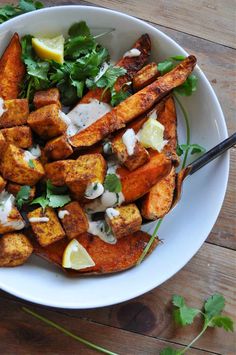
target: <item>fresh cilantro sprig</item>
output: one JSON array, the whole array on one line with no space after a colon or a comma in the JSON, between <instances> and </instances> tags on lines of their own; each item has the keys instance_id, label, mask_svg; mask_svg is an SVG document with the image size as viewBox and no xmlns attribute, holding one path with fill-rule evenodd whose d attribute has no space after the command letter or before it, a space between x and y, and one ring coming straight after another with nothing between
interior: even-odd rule
<instances>
[{"instance_id":1,"label":"fresh cilantro sprig","mask_svg":"<svg viewBox=\"0 0 236 355\"><path fill-rule=\"evenodd\" d=\"M117 193L121 192L122 188L121 182L119 178L116 174L107 174L104 183L104 187L107 191Z\"/></svg>"},{"instance_id":2,"label":"fresh cilantro sprig","mask_svg":"<svg viewBox=\"0 0 236 355\"><path fill-rule=\"evenodd\" d=\"M192 155L196 154L205 153L206 151L206 149L200 145L198 144L182 144L177 146L177 150L176 151L178 155L179 156L184 155L182 154L188 150L188 154L189 153Z\"/></svg>"},{"instance_id":3,"label":"fresh cilantro sprig","mask_svg":"<svg viewBox=\"0 0 236 355\"><path fill-rule=\"evenodd\" d=\"M30 199L30 193L31 187L27 185L23 185L25 186L22 186L16 196L16 204L19 209L20 209L24 206L22 205L29 203Z\"/></svg>"},{"instance_id":4,"label":"fresh cilantro sprig","mask_svg":"<svg viewBox=\"0 0 236 355\"><path fill-rule=\"evenodd\" d=\"M36 10L43 8L45 6L40 1L26 0L20 0L17 5L7 5L0 7L0 24L1 24L19 15Z\"/></svg>"},{"instance_id":5,"label":"fresh cilantro sprig","mask_svg":"<svg viewBox=\"0 0 236 355\"><path fill-rule=\"evenodd\" d=\"M173 295L172 302L174 306L173 316L175 321L177 325L185 326L193 323L194 320L197 315L201 314L203 320L203 324L201 332L192 340L190 344L186 346L183 350L179 350L169 347L161 350L160 355L181 355L185 353L205 332L209 327L222 327L226 331L234 331L234 327L233 320L229 317L222 315L225 305L225 300L223 296L219 294L214 294L205 301L204 305L202 310L190 307L187 306L185 301L183 297L178 295Z\"/></svg>"},{"instance_id":6,"label":"fresh cilantro sprig","mask_svg":"<svg viewBox=\"0 0 236 355\"><path fill-rule=\"evenodd\" d=\"M43 210L48 206L53 208L57 208L62 207L66 204L71 201L70 195L66 194L67 190L67 187L57 187L53 185L52 184L50 180L47 180L46 185L46 191L42 196L38 197L31 202L31 206L33 204L39 204L43 209Z\"/></svg>"}]
</instances>

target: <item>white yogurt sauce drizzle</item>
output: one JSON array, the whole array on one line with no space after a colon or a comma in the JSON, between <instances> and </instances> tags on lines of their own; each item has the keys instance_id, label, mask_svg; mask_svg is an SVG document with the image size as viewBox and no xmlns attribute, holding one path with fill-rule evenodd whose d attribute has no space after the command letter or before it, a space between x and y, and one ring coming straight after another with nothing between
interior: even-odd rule
<instances>
[{"instance_id":1,"label":"white yogurt sauce drizzle","mask_svg":"<svg viewBox=\"0 0 236 355\"><path fill-rule=\"evenodd\" d=\"M4 104L4 100L1 96L0 98L0 118L3 114L3 113L7 111L7 109L5 109Z\"/></svg>"},{"instance_id":2,"label":"white yogurt sauce drizzle","mask_svg":"<svg viewBox=\"0 0 236 355\"><path fill-rule=\"evenodd\" d=\"M91 200L96 198L102 195L104 191L104 188L102 184L98 182L92 182L92 183L88 185L85 192L85 196L87 199L91 199Z\"/></svg>"},{"instance_id":3,"label":"white yogurt sauce drizzle","mask_svg":"<svg viewBox=\"0 0 236 355\"><path fill-rule=\"evenodd\" d=\"M106 214L109 219L112 219L119 216L120 214L121 213L117 210L113 208L107 208L106 210Z\"/></svg>"},{"instance_id":4,"label":"white yogurt sauce drizzle","mask_svg":"<svg viewBox=\"0 0 236 355\"><path fill-rule=\"evenodd\" d=\"M62 219L67 215L70 215L69 211L66 210L62 210L58 212L58 216L61 220Z\"/></svg>"},{"instance_id":5,"label":"white yogurt sauce drizzle","mask_svg":"<svg viewBox=\"0 0 236 355\"><path fill-rule=\"evenodd\" d=\"M116 237L110 232L108 231L106 231L106 225L105 221L99 220L101 221L90 221L88 231L89 233L99 237L102 240L107 243L111 244L115 244L117 241Z\"/></svg>"},{"instance_id":6,"label":"white yogurt sauce drizzle","mask_svg":"<svg viewBox=\"0 0 236 355\"><path fill-rule=\"evenodd\" d=\"M32 223L45 223L49 222L49 218L47 217L31 217L30 219L29 217L29 222Z\"/></svg>"},{"instance_id":7,"label":"white yogurt sauce drizzle","mask_svg":"<svg viewBox=\"0 0 236 355\"><path fill-rule=\"evenodd\" d=\"M30 148L28 149L30 150L25 150L24 153L24 159L28 164L30 160L33 160L39 158L41 155L41 150L39 146L40 145L35 145L37 146L34 146Z\"/></svg>"},{"instance_id":8,"label":"white yogurt sauce drizzle","mask_svg":"<svg viewBox=\"0 0 236 355\"><path fill-rule=\"evenodd\" d=\"M134 151L137 140L137 138L133 129L127 129L125 133L123 134L122 139L123 142L126 147L128 155L131 156L134 154Z\"/></svg>"},{"instance_id":9,"label":"white yogurt sauce drizzle","mask_svg":"<svg viewBox=\"0 0 236 355\"><path fill-rule=\"evenodd\" d=\"M3 190L0 194L0 224L3 226L7 227L11 227L15 229L15 230L19 230L24 228L24 222L21 220L17 220L9 221L9 217L14 206L15 201L15 197L11 194L10 195L7 191Z\"/></svg>"},{"instance_id":10,"label":"white yogurt sauce drizzle","mask_svg":"<svg viewBox=\"0 0 236 355\"><path fill-rule=\"evenodd\" d=\"M124 57L136 57L140 55L141 53L141 51L140 50L136 48L132 48L132 49L126 52L125 53L123 56Z\"/></svg>"}]
</instances>

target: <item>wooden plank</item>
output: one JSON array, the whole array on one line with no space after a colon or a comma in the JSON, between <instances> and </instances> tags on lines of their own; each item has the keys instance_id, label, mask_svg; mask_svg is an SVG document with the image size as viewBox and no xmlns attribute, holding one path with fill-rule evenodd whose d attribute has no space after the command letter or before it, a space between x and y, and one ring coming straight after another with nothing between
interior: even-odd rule
<instances>
[{"instance_id":1,"label":"wooden plank","mask_svg":"<svg viewBox=\"0 0 236 355\"><path fill-rule=\"evenodd\" d=\"M164 284L143 296L122 304L110 307L93 310L79 311L62 311L66 314L79 318L83 317L104 324L128 330L136 333L143 334L183 344L189 343L199 331L202 323L199 318L193 325L183 328L174 326L172 318L172 313L171 298L173 294L179 294L185 297L188 304L194 307L201 307L205 299L214 293L222 293L226 299L226 314L236 320L236 301L235 290L236 286L235 277L235 251L205 243L195 257L176 275ZM221 329L209 329L201 339L196 344L197 348L222 354L231 354L235 353L235 339L233 333L226 333Z\"/></svg>"},{"instance_id":2,"label":"wooden plank","mask_svg":"<svg viewBox=\"0 0 236 355\"><path fill-rule=\"evenodd\" d=\"M121 11L148 21L199 37L234 48L236 48L235 33L235 4L233 0L219 1L221 0L209 1L201 0L197 1L191 0L181 0L174 2L171 0L148 0L144 1L130 0L126 1L120 0L89 0L89 2L97 5L106 7L114 10Z\"/></svg>"},{"instance_id":3,"label":"wooden plank","mask_svg":"<svg viewBox=\"0 0 236 355\"><path fill-rule=\"evenodd\" d=\"M16 354L19 355L61 354L80 354L87 355L98 354L96 350L92 350L39 321L21 310L22 303L16 300L9 301L2 295L0 306L0 332L1 354L8 355ZM68 316L62 314L58 311L48 310L42 307L29 305L28 307L53 321L58 323L74 333L82 337L121 355L141 355L145 354L152 355L156 355L162 349L168 346L174 346L181 349L181 346L160 339L156 339L152 337L136 334L128 331L100 324L90 321L73 317L73 312ZM187 353L194 355L208 354L208 352L194 349Z\"/></svg>"}]
</instances>

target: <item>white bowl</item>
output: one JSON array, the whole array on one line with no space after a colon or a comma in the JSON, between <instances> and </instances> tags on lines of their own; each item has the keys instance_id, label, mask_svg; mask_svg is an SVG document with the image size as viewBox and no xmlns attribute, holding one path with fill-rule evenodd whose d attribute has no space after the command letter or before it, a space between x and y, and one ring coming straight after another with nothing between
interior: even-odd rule
<instances>
[{"instance_id":1,"label":"white bowl","mask_svg":"<svg viewBox=\"0 0 236 355\"><path fill-rule=\"evenodd\" d=\"M181 202L164 220L159 231L159 235L164 241L141 265L127 271L113 275L72 279L65 276L63 272L36 257L32 257L28 263L21 267L0 269L0 285L3 290L29 301L49 306L68 308L92 308L110 305L128 300L143 294L163 283L181 269L196 253L208 236L216 220L222 205L227 185L229 166L229 155L225 154L204 168L186 181ZM162 60L169 56L178 54L187 55L185 51L174 41L163 33L145 22L121 13L101 8L81 6L62 6L44 9L15 18L5 23L0 26L0 36L1 50L5 47L13 33L41 35L66 34L70 25L84 19L95 32L99 32L101 28L116 28L115 32L101 39L102 44L108 47L113 59L118 59L133 43L141 34L147 33L151 36L152 44L152 60ZM199 79L198 90L193 96L181 99L189 113L192 136L191 141L202 145L208 149L227 137L227 130L223 114L215 93L202 71L197 67L195 71ZM184 140L184 128L181 118L179 124L179 131L180 143ZM150 223L145 229L151 231L155 223Z\"/></svg>"}]
</instances>

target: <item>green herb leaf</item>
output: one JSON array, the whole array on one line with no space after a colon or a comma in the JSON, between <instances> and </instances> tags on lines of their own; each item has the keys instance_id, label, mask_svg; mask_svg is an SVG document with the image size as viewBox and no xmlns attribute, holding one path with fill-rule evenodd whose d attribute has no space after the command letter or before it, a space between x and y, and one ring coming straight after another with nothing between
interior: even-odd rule
<instances>
[{"instance_id":1,"label":"green herb leaf","mask_svg":"<svg viewBox=\"0 0 236 355\"><path fill-rule=\"evenodd\" d=\"M186 57L181 55L177 55L175 56L171 56L170 58L175 61L184 61L182 60L186 59Z\"/></svg>"},{"instance_id":2,"label":"green herb leaf","mask_svg":"<svg viewBox=\"0 0 236 355\"><path fill-rule=\"evenodd\" d=\"M89 37L90 36L91 36L90 30L85 21L81 21L79 22L74 24L69 28L68 33L70 37L85 36Z\"/></svg>"},{"instance_id":3,"label":"green herb leaf","mask_svg":"<svg viewBox=\"0 0 236 355\"><path fill-rule=\"evenodd\" d=\"M37 1L27 0L20 0L19 3L19 7L22 11L22 13L27 12L35 11L35 10L43 8L44 6L41 2Z\"/></svg>"},{"instance_id":4,"label":"green herb leaf","mask_svg":"<svg viewBox=\"0 0 236 355\"><path fill-rule=\"evenodd\" d=\"M113 88L111 91L111 104L113 107L118 105L119 104L131 95L128 91L125 91L121 89L120 91L116 92L117 91Z\"/></svg>"},{"instance_id":5,"label":"green herb leaf","mask_svg":"<svg viewBox=\"0 0 236 355\"><path fill-rule=\"evenodd\" d=\"M208 298L204 305L204 309L207 316L209 318L220 315L225 306L225 300L223 296L219 294L214 294L214 295Z\"/></svg>"},{"instance_id":6,"label":"green herb leaf","mask_svg":"<svg viewBox=\"0 0 236 355\"><path fill-rule=\"evenodd\" d=\"M66 204L71 201L71 199L69 195L50 195L49 198L48 206L52 207L53 208L57 208L62 207Z\"/></svg>"},{"instance_id":7,"label":"green herb leaf","mask_svg":"<svg viewBox=\"0 0 236 355\"><path fill-rule=\"evenodd\" d=\"M191 155L196 154L205 153L206 151L206 149L205 148L198 144L191 144Z\"/></svg>"},{"instance_id":8,"label":"green herb leaf","mask_svg":"<svg viewBox=\"0 0 236 355\"><path fill-rule=\"evenodd\" d=\"M174 306L178 308L176 309L175 309L173 314L174 316L175 322L180 325L184 326L192 323L197 314L201 313L200 312L200 310L186 306L185 301L183 297L178 295L174 295L172 301Z\"/></svg>"},{"instance_id":9,"label":"green herb leaf","mask_svg":"<svg viewBox=\"0 0 236 355\"><path fill-rule=\"evenodd\" d=\"M31 188L29 187L31 186L26 185L22 186L16 196L16 204L19 209L21 209L23 205L29 202L30 192Z\"/></svg>"},{"instance_id":10,"label":"green herb leaf","mask_svg":"<svg viewBox=\"0 0 236 355\"><path fill-rule=\"evenodd\" d=\"M157 68L159 72L160 72L162 76L163 75L170 71L174 68L174 65L173 60L169 59L166 59L165 61L158 63Z\"/></svg>"},{"instance_id":11,"label":"green herb leaf","mask_svg":"<svg viewBox=\"0 0 236 355\"><path fill-rule=\"evenodd\" d=\"M197 84L198 80L196 76L197 75L191 74L189 76L183 84L173 90L183 96L191 96L193 92L195 92L197 89Z\"/></svg>"},{"instance_id":12,"label":"green herb leaf","mask_svg":"<svg viewBox=\"0 0 236 355\"><path fill-rule=\"evenodd\" d=\"M234 327L233 320L230 318L226 316L223 316L220 315L213 317L209 323L208 322L208 326L213 327L222 327L227 331L234 331Z\"/></svg>"},{"instance_id":13,"label":"green herb leaf","mask_svg":"<svg viewBox=\"0 0 236 355\"><path fill-rule=\"evenodd\" d=\"M31 159L29 159L28 164L29 167L34 169L35 168L35 164L33 160Z\"/></svg>"},{"instance_id":14,"label":"green herb leaf","mask_svg":"<svg viewBox=\"0 0 236 355\"><path fill-rule=\"evenodd\" d=\"M179 295L173 295L172 300L173 305L180 308L184 306L185 305L185 301L183 297Z\"/></svg>"},{"instance_id":15,"label":"green herb leaf","mask_svg":"<svg viewBox=\"0 0 236 355\"><path fill-rule=\"evenodd\" d=\"M159 354L162 355L179 355L180 353L181 352L176 349L169 347L165 347L167 348L162 349Z\"/></svg>"},{"instance_id":16,"label":"green herb leaf","mask_svg":"<svg viewBox=\"0 0 236 355\"><path fill-rule=\"evenodd\" d=\"M203 153L207 150L205 148L198 144L180 144L182 145L178 145L176 151L178 155L179 156L181 156L184 152L188 151L187 152L191 153L191 155Z\"/></svg>"},{"instance_id":17,"label":"green herb leaf","mask_svg":"<svg viewBox=\"0 0 236 355\"><path fill-rule=\"evenodd\" d=\"M6 5L2 7L0 7L0 24L10 19L22 14L42 8L44 6L41 2L37 1L27 0L20 0L18 5Z\"/></svg>"},{"instance_id":18,"label":"green herb leaf","mask_svg":"<svg viewBox=\"0 0 236 355\"><path fill-rule=\"evenodd\" d=\"M49 202L47 198L45 196L41 196L35 199L30 203L31 205L35 204L39 204L42 208L44 211L45 209L48 205L48 201Z\"/></svg>"},{"instance_id":19,"label":"green herb leaf","mask_svg":"<svg viewBox=\"0 0 236 355\"><path fill-rule=\"evenodd\" d=\"M116 174L108 174L105 179L104 186L105 189L111 192L113 192L117 193L121 192L122 188L121 182L119 178Z\"/></svg>"}]
</instances>

